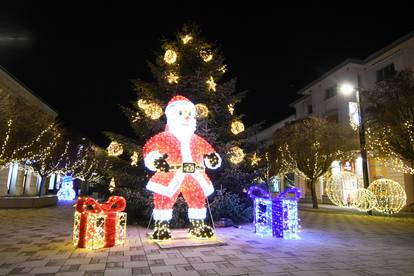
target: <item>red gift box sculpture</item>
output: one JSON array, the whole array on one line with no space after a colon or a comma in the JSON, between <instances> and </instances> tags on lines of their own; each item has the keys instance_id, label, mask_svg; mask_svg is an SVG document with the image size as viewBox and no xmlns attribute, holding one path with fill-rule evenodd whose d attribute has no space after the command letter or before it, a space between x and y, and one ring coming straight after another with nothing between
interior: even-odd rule
<instances>
[{"instance_id":1,"label":"red gift box sculpture","mask_svg":"<svg viewBox=\"0 0 414 276\"><path fill-rule=\"evenodd\" d=\"M105 247L110 247L124 243L126 239L126 220L127 216L125 212L120 212L125 209L126 205L125 197L117 196L112 196L104 203L100 204L95 199L87 197L79 198L75 207L73 238L74 245L81 248L95 249Z\"/></svg>"}]
</instances>

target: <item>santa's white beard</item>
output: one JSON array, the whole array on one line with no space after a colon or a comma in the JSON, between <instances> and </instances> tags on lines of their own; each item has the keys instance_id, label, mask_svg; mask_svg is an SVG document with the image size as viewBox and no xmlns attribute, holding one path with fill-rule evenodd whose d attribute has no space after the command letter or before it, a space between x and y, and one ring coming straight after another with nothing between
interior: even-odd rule
<instances>
[{"instance_id":1,"label":"santa's white beard","mask_svg":"<svg viewBox=\"0 0 414 276\"><path fill-rule=\"evenodd\" d=\"M189 141L194 133L196 129L196 123L191 123L187 126L185 126L179 123L172 123L168 121L167 122L168 128L169 130L180 142Z\"/></svg>"}]
</instances>

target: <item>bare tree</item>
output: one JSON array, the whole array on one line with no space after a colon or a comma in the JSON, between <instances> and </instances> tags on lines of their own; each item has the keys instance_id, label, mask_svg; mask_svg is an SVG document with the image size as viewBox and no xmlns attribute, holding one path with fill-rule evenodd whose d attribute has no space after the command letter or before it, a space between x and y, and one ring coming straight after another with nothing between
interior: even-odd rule
<instances>
[{"instance_id":1,"label":"bare tree","mask_svg":"<svg viewBox=\"0 0 414 276\"><path fill-rule=\"evenodd\" d=\"M395 169L402 172L414 174L414 79L413 72L409 71L400 71L393 76L377 84L375 88L363 92L368 105L366 109L366 123L368 127L368 150L375 156L381 158ZM408 162L408 165L402 161Z\"/></svg>"},{"instance_id":2,"label":"bare tree","mask_svg":"<svg viewBox=\"0 0 414 276\"><path fill-rule=\"evenodd\" d=\"M342 125L328 121L324 119L313 117L298 120L290 123L274 133L274 143L272 147L270 156L273 169L274 172L294 172L304 177L307 181L307 185L311 189L313 208L318 208L318 204L316 195L315 184L319 178L325 174L330 168L333 161L338 160L348 160L355 154L358 147L358 142L356 134L349 125Z\"/></svg>"}]
</instances>

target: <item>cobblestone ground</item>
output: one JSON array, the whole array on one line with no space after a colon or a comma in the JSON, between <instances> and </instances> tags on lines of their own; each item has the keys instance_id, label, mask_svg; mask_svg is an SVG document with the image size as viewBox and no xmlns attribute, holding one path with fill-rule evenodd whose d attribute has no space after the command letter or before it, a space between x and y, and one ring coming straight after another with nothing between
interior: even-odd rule
<instances>
[{"instance_id":1,"label":"cobblestone ground","mask_svg":"<svg viewBox=\"0 0 414 276\"><path fill-rule=\"evenodd\" d=\"M128 226L128 242L123 246L93 251L82 249L74 249L71 243L73 211L70 205L49 208L18 210L0 210L0 275L138 275L142 274L155 275L351 275L414 275L414 217L369 217L363 214L341 213L334 211L300 211L302 227L300 240L263 239L254 236L252 225L244 225L239 229L233 227L218 229L218 235L228 245L170 249L162 249L147 240L144 227Z\"/></svg>"}]
</instances>

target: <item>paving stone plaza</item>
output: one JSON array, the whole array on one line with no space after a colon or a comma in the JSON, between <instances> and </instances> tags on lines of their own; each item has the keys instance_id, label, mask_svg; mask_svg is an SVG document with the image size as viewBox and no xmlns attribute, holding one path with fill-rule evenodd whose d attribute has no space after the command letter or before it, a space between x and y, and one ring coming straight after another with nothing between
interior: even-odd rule
<instances>
[{"instance_id":1,"label":"paving stone plaza","mask_svg":"<svg viewBox=\"0 0 414 276\"><path fill-rule=\"evenodd\" d=\"M146 238L146 228L128 225L127 243L122 246L97 250L75 249L72 244L73 208L69 205L61 205L51 208L10 210L0 210L1 223L0 228L0 275L167 275L359 275L414 275L414 217L410 216L394 217L370 216L328 209L316 211L301 209L300 214L302 227L299 240L288 240L268 238L260 238L255 235L251 224L243 225L239 228L217 228L217 236L227 244L223 245L163 249Z\"/></svg>"}]
</instances>

